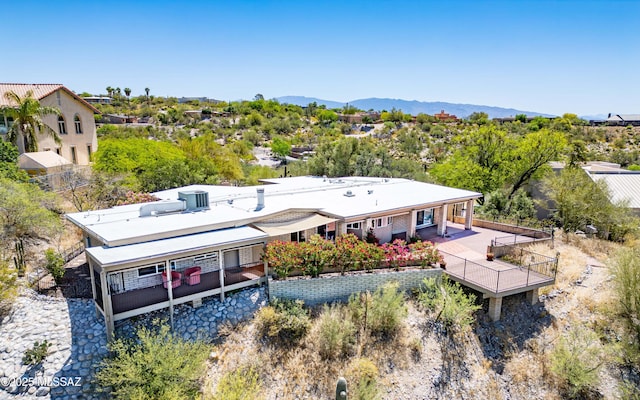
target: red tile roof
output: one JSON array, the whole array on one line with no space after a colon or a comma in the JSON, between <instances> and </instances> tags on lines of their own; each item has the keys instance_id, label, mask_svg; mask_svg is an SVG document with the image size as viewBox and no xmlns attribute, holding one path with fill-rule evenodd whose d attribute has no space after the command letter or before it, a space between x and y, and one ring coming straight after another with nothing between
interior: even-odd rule
<instances>
[{"instance_id":1,"label":"red tile roof","mask_svg":"<svg viewBox=\"0 0 640 400\"><path fill-rule=\"evenodd\" d=\"M79 96L61 84L33 84L11 83L0 83L0 106L13 106L4 96L4 92L13 91L21 97L25 96L30 89L33 93L33 97L40 100L60 89L66 92L95 113L99 114L100 112L94 107Z\"/></svg>"}]
</instances>

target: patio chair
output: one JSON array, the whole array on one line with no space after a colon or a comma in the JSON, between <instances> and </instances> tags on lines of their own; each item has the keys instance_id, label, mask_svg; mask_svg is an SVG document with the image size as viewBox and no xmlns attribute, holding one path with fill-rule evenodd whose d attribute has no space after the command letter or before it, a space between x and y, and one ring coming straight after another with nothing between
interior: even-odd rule
<instances>
[{"instance_id":1,"label":"patio chair","mask_svg":"<svg viewBox=\"0 0 640 400\"><path fill-rule=\"evenodd\" d=\"M184 271L184 273L186 280L186 284L191 286L199 284L200 282L201 267L197 266L192 267L188 268Z\"/></svg>"},{"instance_id":2,"label":"patio chair","mask_svg":"<svg viewBox=\"0 0 640 400\"><path fill-rule=\"evenodd\" d=\"M173 289L174 289L180 286L182 282L181 283L182 274L176 271L172 271L171 274L171 285ZM167 288L167 281L168 283L166 271L165 270L162 274L163 284L164 288Z\"/></svg>"}]
</instances>

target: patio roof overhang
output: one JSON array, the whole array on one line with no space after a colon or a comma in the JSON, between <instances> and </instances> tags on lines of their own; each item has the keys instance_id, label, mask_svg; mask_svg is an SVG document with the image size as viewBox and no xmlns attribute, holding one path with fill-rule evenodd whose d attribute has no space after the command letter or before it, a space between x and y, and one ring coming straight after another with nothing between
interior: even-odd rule
<instances>
[{"instance_id":1,"label":"patio roof overhang","mask_svg":"<svg viewBox=\"0 0 640 400\"><path fill-rule=\"evenodd\" d=\"M312 215L312 216L293 221L281 223L257 223L253 225L258 229L272 237L288 234L305 230L328 224L337 221L336 219L317 214Z\"/></svg>"}]
</instances>

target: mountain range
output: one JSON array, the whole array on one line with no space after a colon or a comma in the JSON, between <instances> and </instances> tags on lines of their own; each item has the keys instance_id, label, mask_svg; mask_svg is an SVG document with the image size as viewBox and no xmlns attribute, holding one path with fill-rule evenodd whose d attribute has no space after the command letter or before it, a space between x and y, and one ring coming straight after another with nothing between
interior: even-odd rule
<instances>
[{"instance_id":1,"label":"mountain range","mask_svg":"<svg viewBox=\"0 0 640 400\"><path fill-rule=\"evenodd\" d=\"M394 108L400 110L404 113L415 115L422 113L432 115L443 111L461 118L467 117L474 112L483 112L488 114L489 118L498 118L514 116L518 114L525 114L529 116L542 116L549 117L553 115L536 112L482 105L465 104L441 102L425 102L413 100L411 101L401 99L379 98L370 98L353 100L346 103L301 96L283 96L276 98L279 102L304 106L314 102L320 105L325 105L328 109L338 108L342 108L347 104L363 110L371 110L380 111L385 110L389 111Z\"/></svg>"}]
</instances>

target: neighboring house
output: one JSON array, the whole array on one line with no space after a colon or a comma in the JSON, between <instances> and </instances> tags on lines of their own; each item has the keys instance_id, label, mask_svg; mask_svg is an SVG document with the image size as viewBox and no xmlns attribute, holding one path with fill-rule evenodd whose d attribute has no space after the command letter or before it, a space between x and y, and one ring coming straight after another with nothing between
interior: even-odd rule
<instances>
[{"instance_id":1,"label":"neighboring house","mask_svg":"<svg viewBox=\"0 0 640 400\"><path fill-rule=\"evenodd\" d=\"M329 239L349 232L361 237L371 228L382 243L397 238L407 239L423 228L435 226L439 235L446 234L448 207L465 202L466 210L473 210L473 201L483 195L475 192L401 179L351 177L331 179L319 177L297 177L264 180L265 186L239 187L196 185L154 193L163 201L115 207L108 209L68 214L67 219L83 230L97 312L104 316L109 336L113 333L115 321L188 302L198 305L204 297L219 295L224 298L224 292L266 282L268 272L261 257L264 246L273 240L304 241L317 234ZM465 227L471 230L473 214L466 214ZM169 280L165 271L171 271Z\"/></svg>"},{"instance_id":2,"label":"neighboring house","mask_svg":"<svg viewBox=\"0 0 640 400\"><path fill-rule=\"evenodd\" d=\"M107 96L92 96L88 97L83 97L84 100L91 104L111 104L112 102L112 98Z\"/></svg>"},{"instance_id":3,"label":"neighboring house","mask_svg":"<svg viewBox=\"0 0 640 400\"><path fill-rule=\"evenodd\" d=\"M44 106L59 108L61 116L51 115L43 116L43 122L60 135L62 143L58 145L49 134L38 134L38 151L45 151L51 150L74 164L87 165L91 162L91 154L95 152L98 146L94 114L100 114L97 109L67 88L59 84L22 84L0 83L0 106L11 106L5 97L5 92L12 91L21 97L25 96L28 91L32 91L34 97ZM8 129L13 122L10 118L0 114L0 136L4 138ZM24 144L18 143L19 152L24 154Z\"/></svg>"},{"instance_id":4,"label":"neighboring house","mask_svg":"<svg viewBox=\"0 0 640 400\"><path fill-rule=\"evenodd\" d=\"M455 115L449 114L444 112L444 110L440 110L442 111L439 113L434 114L434 117L440 121L449 122L458 120L457 116Z\"/></svg>"},{"instance_id":5,"label":"neighboring house","mask_svg":"<svg viewBox=\"0 0 640 400\"><path fill-rule=\"evenodd\" d=\"M593 181L604 180L607 184L612 196L612 201L616 202L623 201L627 201L629 207L636 215L640 216L640 171L631 171L620 167L620 164L600 161L589 161L582 164L582 169ZM534 182L529 186L528 190L536 202L536 217L539 219L547 219L552 217L552 213L545 204L549 200L542 192L540 186L540 182ZM549 165L555 173L559 173L566 166L564 162L551 162Z\"/></svg>"},{"instance_id":6,"label":"neighboring house","mask_svg":"<svg viewBox=\"0 0 640 400\"><path fill-rule=\"evenodd\" d=\"M121 114L103 114L100 123L116 124L138 123L138 118L134 116L127 115Z\"/></svg>"},{"instance_id":7,"label":"neighboring house","mask_svg":"<svg viewBox=\"0 0 640 400\"><path fill-rule=\"evenodd\" d=\"M635 126L640 126L640 114L608 114L608 118L604 121L606 125L619 126L626 126L630 125Z\"/></svg>"},{"instance_id":8,"label":"neighboring house","mask_svg":"<svg viewBox=\"0 0 640 400\"><path fill-rule=\"evenodd\" d=\"M377 121L380 119L380 113L376 112L359 112L354 114L347 114L337 113L338 121L353 124L362 124L364 118L368 118L370 124Z\"/></svg>"},{"instance_id":9,"label":"neighboring house","mask_svg":"<svg viewBox=\"0 0 640 400\"><path fill-rule=\"evenodd\" d=\"M597 165L588 165L582 168L594 182L603 180L606 183L610 191L612 202L627 202L628 207L632 210L634 214L640 216L640 171L632 171L619 168L618 164L617 167L611 165L604 167Z\"/></svg>"}]
</instances>

